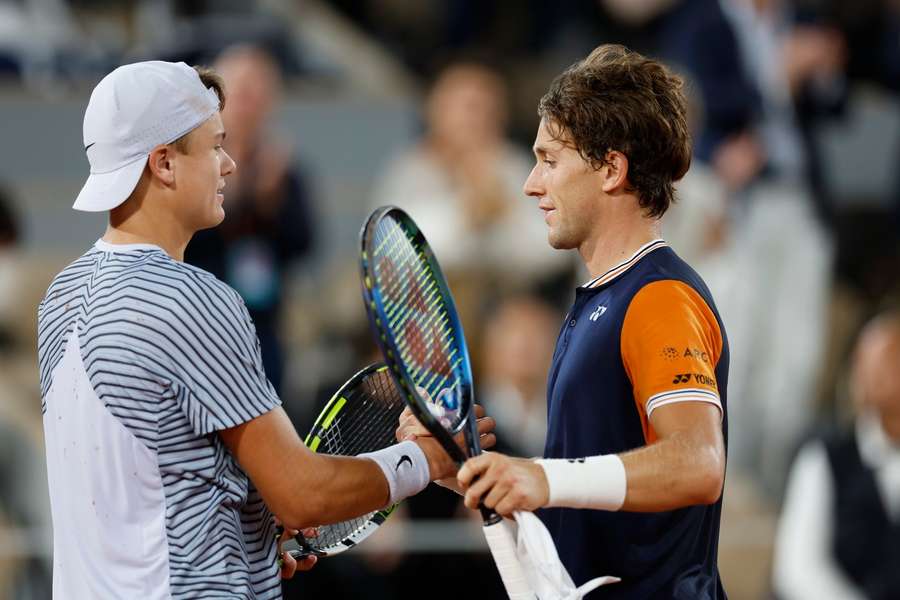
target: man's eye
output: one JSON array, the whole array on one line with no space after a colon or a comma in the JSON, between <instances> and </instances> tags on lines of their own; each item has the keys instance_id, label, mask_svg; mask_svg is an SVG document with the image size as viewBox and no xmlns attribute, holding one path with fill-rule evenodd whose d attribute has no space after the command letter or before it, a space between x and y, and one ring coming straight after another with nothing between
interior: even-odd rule
<instances>
[{"instance_id":1,"label":"man's eye","mask_svg":"<svg viewBox=\"0 0 900 600\"><path fill-rule=\"evenodd\" d=\"M553 161L548 159L544 159L542 162L552 167L553 166L556 164L556 161Z\"/></svg>"}]
</instances>

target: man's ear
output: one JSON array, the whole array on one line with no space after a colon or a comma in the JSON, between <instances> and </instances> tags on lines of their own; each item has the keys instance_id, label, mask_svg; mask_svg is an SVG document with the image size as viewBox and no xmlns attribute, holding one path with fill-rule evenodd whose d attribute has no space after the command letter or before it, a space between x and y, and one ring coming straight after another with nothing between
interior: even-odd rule
<instances>
[{"instance_id":1,"label":"man's ear","mask_svg":"<svg viewBox=\"0 0 900 600\"><path fill-rule=\"evenodd\" d=\"M163 185L168 186L174 185L175 179L175 172L174 159L175 149L170 145L160 145L153 149L149 155L148 166L153 177L159 180Z\"/></svg>"},{"instance_id":2,"label":"man's ear","mask_svg":"<svg viewBox=\"0 0 900 600\"><path fill-rule=\"evenodd\" d=\"M601 172L603 177L602 186L603 191L607 193L625 189L628 184L627 176L628 174L628 159L623 153L612 150L605 155L605 164L601 168Z\"/></svg>"}]
</instances>

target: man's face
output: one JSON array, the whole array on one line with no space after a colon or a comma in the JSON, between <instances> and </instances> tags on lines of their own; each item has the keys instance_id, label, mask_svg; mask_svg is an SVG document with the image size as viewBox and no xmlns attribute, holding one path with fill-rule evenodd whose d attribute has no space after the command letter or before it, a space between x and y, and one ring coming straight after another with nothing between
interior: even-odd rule
<instances>
[{"instance_id":1,"label":"man's face","mask_svg":"<svg viewBox=\"0 0 900 600\"><path fill-rule=\"evenodd\" d=\"M213 227L221 223L225 215L223 206L224 198L222 191L225 185L225 177L233 172L236 166L234 162L222 147L225 132L221 116L217 113L191 132L187 140L186 153L178 152L175 159L175 178L178 195L177 205L172 208L177 214L180 222L189 230L196 231Z\"/></svg>"},{"instance_id":2,"label":"man's face","mask_svg":"<svg viewBox=\"0 0 900 600\"><path fill-rule=\"evenodd\" d=\"M549 227L548 240L552 247L558 249L578 249L596 232L596 227L600 220L602 185L600 172L584 159L572 145L553 138L546 122L542 118L533 147L536 163L524 185L525 194L539 199L538 207L544 212L545 221Z\"/></svg>"},{"instance_id":3,"label":"man's face","mask_svg":"<svg viewBox=\"0 0 900 600\"><path fill-rule=\"evenodd\" d=\"M432 92L427 105L428 126L432 134L460 151L492 147L502 142L505 117L505 100L504 91L499 79L488 71L477 67L461 66L453 68L443 76Z\"/></svg>"}]
</instances>

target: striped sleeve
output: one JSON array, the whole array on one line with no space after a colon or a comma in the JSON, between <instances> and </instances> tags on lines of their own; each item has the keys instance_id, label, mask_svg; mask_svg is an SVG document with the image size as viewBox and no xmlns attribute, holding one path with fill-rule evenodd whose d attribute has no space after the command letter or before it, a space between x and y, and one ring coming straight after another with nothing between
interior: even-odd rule
<instances>
[{"instance_id":1,"label":"striped sleeve","mask_svg":"<svg viewBox=\"0 0 900 600\"><path fill-rule=\"evenodd\" d=\"M190 335L175 337L179 340L177 351L169 362L175 396L195 432L202 435L241 424L266 413L281 403L263 368L259 343L254 326L244 303L235 291L212 277L198 278L196 289L189 291L206 310L197 311L191 320Z\"/></svg>"},{"instance_id":2,"label":"striped sleeve","mask_svg":"<svg viewBox=\"0 0 900 600\"><path fill-rule=\"evenodd\" d=\"M682 281L664 280L647 284L633 298L626 313L621 332L621 355L626 372L632 384L635 402L641 419L646 441L650 443L656 439L650 420L653 411L662 406L680 402L703 402L715 405L722 410L715 374L715 369L722 351L723 341L720 328L713 312L696 291Z\"/></svg>"},{"instance_id":3,"label":"striped sleeve","mask_svg":"<svg viewBox=\"0 0 900 600\"><path fill-rule=\"evenodd\" d=\"M209 274L157 266L153 271L129 278L129 293L131 300L109 312L116 317L115 332L104 343L119 347L108 349L113 352L124 350L169 391L197 435L203 435L242 424L267 412L281 403L265 374L255 329L243 302L236 292ZM111 330L101 324L102 316L95 311L93 331ZM115 359L112 353L106 360Z\"/></svg>"}]
</instances>

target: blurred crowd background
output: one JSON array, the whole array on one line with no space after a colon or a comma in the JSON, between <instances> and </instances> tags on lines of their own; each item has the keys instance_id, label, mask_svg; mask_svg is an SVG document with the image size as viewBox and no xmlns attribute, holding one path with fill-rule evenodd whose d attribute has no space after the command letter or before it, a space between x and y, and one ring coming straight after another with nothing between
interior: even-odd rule
<instances>
[{"instance_id":1,"label":"blurred crowd background","mask_svg":"<svg viewBox=\"0 0 900 600\"><path fill-rule=\"evenodd\" d=\"M92 86L117 65L152 58L216 66L227 82L226 147L239 166L225 189L227 218L219 228L196 235L185 257L239 290L256 322L267 370L299 432L305 432L330 394L357 369L377 358L361 304L357 270L357 232L370 209L388 203L402 206L419 222L446 270L461 311L475 366L477 397L498 420L501 449L527 456L541 454L545 423L545 377L558 327L577 286L587 278L575 254L550 250L540 212L521 188L530 169L537 101L557 73L601 43L618 42L665 61L687 79L695 148L693 167L678 187L679 201L663 219L664 237L709 283L726 325L731 345L730 444L719 563L730 598L900 598L898 582L884 574L900 565L900 510L887 510L880 522L867 512L869 530L894 532L860 551L878 557L862 575L828 538L815 547L805 546L809 532L779 517L788 487L825 516L856 506L794 482L793 458L827 432L854 431L853 424L900 412L900 334L889 324L862 338L858 333L874 314L897 306L900 295L900 2L895 0L110 0L0 0L0 578L0 598L49 598L51 548L36 358L36 306L54 273L87 249L103 233L104 217L69 210L88 172L81 136L82 115ZM476 524L451 493L436 487L405 504L402 515L355 551L326 561L285 586L287 597L419 598L416 578L450 584L461 576L479 581L478 598L502 597ZM866 464L888 509L899 500L898 427L881 464ZM835 584L823 591L805 586L804 573ZM428 593L451 598L452 584Z\"/></svg>"}]
</instances>

